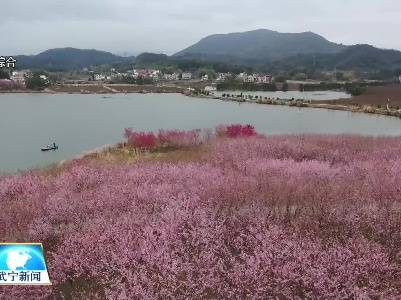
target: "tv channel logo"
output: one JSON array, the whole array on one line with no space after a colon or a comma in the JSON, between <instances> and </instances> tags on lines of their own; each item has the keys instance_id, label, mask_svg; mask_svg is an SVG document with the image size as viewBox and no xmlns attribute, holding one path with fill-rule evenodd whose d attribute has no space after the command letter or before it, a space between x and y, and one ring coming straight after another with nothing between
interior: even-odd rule
<instances>
[{"instance_id":1,"label":"tv channel logo","mask_svg":"<svg viewBox=\"0 0 401 300\"><path fill-rule=\"evenodd\" d=\"M43 247L42 243L0 243L0 285L51 285L46 262L44 255Z\"/></svg>"}]
</instances>

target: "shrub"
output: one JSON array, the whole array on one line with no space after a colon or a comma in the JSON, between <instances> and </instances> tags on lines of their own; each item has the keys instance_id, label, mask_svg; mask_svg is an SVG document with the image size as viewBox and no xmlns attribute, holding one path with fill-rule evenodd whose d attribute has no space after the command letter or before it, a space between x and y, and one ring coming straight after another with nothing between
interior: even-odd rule
<instances>
[{"instance_id":1,"label":"shrub","mask_svg":"<svg viewBox=\"0 0 401 300\"><path fill-rule=\"evenodd\" d=\"M211 130L205 130L197 129L185 131L183 130L158 130L157 135L152 132L136 132L131 128L125 128L124 137L128 139L128 144L134 147L141 147L152 148L158 146L171 146L176 148L179 147L189 147L198 146L207 141L211 139Z\"/></svg>"},{"instance_id":2,"label":"shrub","mask_svg":"<svg viewBox=\"0 0 401 300\"><path fill-rule=\"evenodd\" d=\"M234 138L234 137L245 136L251 136L256 135L256 132L253 126L249 125L235 124L231 124L233 125L218 125L215 129L217 136L224 136Z\"/></svg>"},{"instance_id":3,"label":"shrub","mask_svg":"<svg viewBox=\"0 0 401 300\"><path fill-rule=\"evenodd\" d=\"M218 137L222 137L227 136L227 126L225 125L220 124L215 127L215 132Z\"/></svg>"},{"instance_id":4,"label":"shrub","mask_svg":"<svg viewBox=\"0 0 401 300\"><path fill-rule=\"evenodd\" d=\"M134 132L130 135L129 139L129 143L134 146L137 147L141 147L150 148L156 146L156 138L153 132Z\"/></svg>"},{"instance_id":5,"label":"shrub","mask_svg":"<svg viewBox=\"0 0 401 300\"><path fill-rule=\"evenodd\" d=\"M124 135L124 139L125 137L128 141L129 143L129 140L133 133L133 129L131 128L125 128Z\"/></svg>"},{"instance_id":6,"label":"shrub","mask_svg":"<svg viewBox=\"0 0 401 300\"><path fill-rule=\"evenodd\" d=\"M159 130L157 135L159 143L177 147L188 146L194 146L199 145L200 141L201 143L200 137L201 131L200 129L196 129L194 130L185 131L175 130Z\"/></svg>"}]
</instances>

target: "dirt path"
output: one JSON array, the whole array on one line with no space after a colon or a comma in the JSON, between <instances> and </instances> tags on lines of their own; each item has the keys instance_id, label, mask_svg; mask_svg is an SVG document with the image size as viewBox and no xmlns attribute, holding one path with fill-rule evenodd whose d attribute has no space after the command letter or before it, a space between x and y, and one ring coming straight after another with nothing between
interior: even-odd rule
<instances>
[{"instance_id":1,"label":"dirt path","mask_svg":"<svg viewBox=\"0 0 401 300\"><path fill-rule=\"evenodd\" d=\"M103 85L103 89L104 88L108 90L109 90L114 93L118 93L118 91L106 85Z\"/></svg>"}]
</instances>

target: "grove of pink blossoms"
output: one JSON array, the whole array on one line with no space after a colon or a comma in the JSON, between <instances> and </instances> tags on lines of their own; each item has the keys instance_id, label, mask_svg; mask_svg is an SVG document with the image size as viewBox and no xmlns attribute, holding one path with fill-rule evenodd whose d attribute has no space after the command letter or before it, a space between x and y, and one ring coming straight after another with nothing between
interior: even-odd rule
<instances>
[{"instance_id":1,"label":"grove of pink blossoms","mask_svg":"<svg viewBox=\"0 0 401 300\"><path fill-rule=\"evenodd\" d=\"M129 145L140 148L153 148L157 146L187 147L192 146L199 146L204 140L209 138L212 132L208 130L203 130L203 131L199 129L187 131L175 130L159 130L157 134L150 132L136 132L131 128L126 128L125 130L124 137L127 138Z\"/></svg>"},{"instance_id":2,"label":"grove of pink blossoms","mask_svg":"<svg viewBox=\"0 0 401 300\"><path fill-rule=\"evenodd\" d=\"M53 287L0 287L0 299L151 299L401 299L401 157L401 138L321 135L289 136L255 136L211 140L209 149L199 161L174 163L153 161L110 164L90 164L82 160L74 162L64 171L52 178L35 171L0 177L0 231L0 241L44 241ZM160 130L157 139L166 140L180 135Z\"/></svg>"},{"instance_id":3,"label":"grove of pink blossoms","mask_svg":"<svg viewBox=\"0 0 401 300\"><path fill-rule=\"evenodd\" d=\"M216 126L215 131L216 132L218 136L225 136L229 137L234 138L242 136L252 136L256 135L256 133L255 128L251 125L233 124L231 125L220 125Z\"/></svg>"},{"instance_id":4,"label":"grove of pink blossoms","mask_svg":"<svg viewBox=\"0 0 401 300\"><path fill-rule=\"evenodd\" d=\"M25 85L8 79L0 79L0 90L22 90L26 89Z\"/></svg>"}]
</instances>

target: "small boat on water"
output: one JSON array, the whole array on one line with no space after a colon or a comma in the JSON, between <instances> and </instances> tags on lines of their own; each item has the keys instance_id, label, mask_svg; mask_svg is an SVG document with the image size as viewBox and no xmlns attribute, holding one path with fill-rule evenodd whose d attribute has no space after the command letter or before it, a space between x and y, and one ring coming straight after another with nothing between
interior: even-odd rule
<instances>
[{"instance_id":1,"label":"small boat on water","mask_svg":"<svg viewBox=\"0 0 401 300\"><path fill-rule=\"evenodd\" d=\"M41 151L45 151L54 150L58 149L58 146L54 143L51 145L49 145L41 148Z\"/></svg>"}]
</instances>

